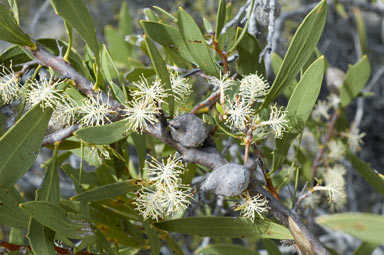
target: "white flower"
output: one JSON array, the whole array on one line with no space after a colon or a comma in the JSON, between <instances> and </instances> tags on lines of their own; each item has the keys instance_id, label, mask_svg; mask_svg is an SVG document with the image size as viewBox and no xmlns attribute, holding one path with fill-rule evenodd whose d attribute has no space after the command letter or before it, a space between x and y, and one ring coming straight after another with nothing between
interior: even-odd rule
<instances>
[{"instance_id":1,"label":"white flower","mask_svg":"<svg viewBox=\"0 0 384 255\"><path fill-rule=\"evenodd\" d=\"M90 148L90 152L89 152L92 159L97 160L99 160L100 164L102 164L102 160L105 159L111 159L109 151L102 145L90 145L89 150Z\"/></svg>"},{"instance_id":2,"label":"white flower","mask_svg":"<svg viewBox=\"0 0 384 255\"><path fill-rule=\"evenodd\" d=\"M345 186L345 180L342 172L338 172L331 168L326 171L323 175L326 185L324 186L316 186L312 189L315 191L324 191L328 193L328 201L331 203L336 203L338 206L340 208L345 205L346 201Z\"/></svg>"},{"instance_id":3,"label":"white flower","mask_svg":"<svg viewBox=\"0 0 384 255\"><path fill-rule=\"evenodd\" d=\"M229 105L224 105L224 112L229 115L228 116L225 122L227 124L234 128L241 130L245 129L248 123L250 118L254 113L254 112L251 108L249 103L248 103L243 100L237 99L233 102L229 102Z\"/></svg>"},{"instance_id":4,"label":"white flower","mask_svg":"<svg viewBox=\"0 0 384 255\"><path fill-rule=\"evenodd\" d=\"M134 100L130 102L130 107L124 110L128 113L125 114L127 120L129 120L128 124L128 128L136 132L142 133L145 128L147 128L147 122L151 124L153 124L157 122L157 120L156 115L159 114L159 110L154 104L150 103L149 104L145 101L142 101Z\"/></svg>"},{"instance_id":5,"label":"white flower","mask_svg":"<svg viewBox=\"0 0 384 255\"><path fill-rule=\"evenodd\" d=\"M5 104L7 104L11 102L15 99L17 98L20 86L17 75L14 73L12 69L9 69L4 66L0 65L0 68L2 68L2 71L0 71L0 97L1 97Z\"/></svg>"},{"instance_id":6,"label":"white flower","mask_svg":"<svg viewBox=\"0 0 384 255\"><path fill-rule=\"evenodd\" d=\"M263 78L264 77L260 76L256 73L257 74L251 74L244 77L241 81L239 92L239 95L246 100L251 104L256 101L260 101L260 98L265 96L268 93L269 85Z\"/></svg>"},{"instance_id":7,"label":"white flower","mask_svg":"<svg viewBox=\"0 0 384 255\"><path fill-rule=\"evenodd\" d=\"M137 209L142 216L143 216L144 220L151 219L153 219L157 221L164 216L163 209L163 207L159 204L160 200L159 198L162 196L162 193L155 190L152 190L148 188L143 187L137 192L137 196L134 202L132 203L136 205L136 211Z\"/></svg>"},{"instance_id":8,"label":"white flower","mask_svg":"<svg viewBox=\"0 0 384 255\"><path fill-rule=\"evenodd\" d=\"M79 108L79 112L80 114L84 114L82 118L81 119L83 126L94 126L103 125L107 122L106 121L110 122L109 118L108 117L109 114L113 114L114 112L113 110L109 108L108 103L109 102L105 103L104 102L102 98L102 94L100 91L95 97L91 96L84 99L83 98L82 104Z\"/></svg>"},{"instance_id":9,"label":"white flower","mask_svg":"<svg viewBox=\"0 0 384 255\"><path fill-rule=\"evenodd\" d=\"M333 94L330 94L327 98L329 106L333 108L333 109L337 109L341 100L340 101L340 97L338 95L331 93Z\"/></svg>"},{"instance_id":10,"label":"white flower","mask_svg":"<svg viewBox=\"0 0 384 255\"><path fill-rule=\"evenodd\" d=\"M240 213L242 217L253 222L254 222L255 218L256 218L256 214L261 218L263 219L262 213L267 212L268 212L269 207L268 206L268 200L260 194L255 195L257 196L251 197L247 194L246 201L241 205L237 208L234 210L240 210Z\"/></svg>"},{"instance_id":11,"label":"white flower","mask_svg":"<svg viewBox=\"0 0 384 255\"><path fill-rule=\"evenodd\" d=\"M170 78L172 87L172 91L175 99L175 101L180 103L185 102L188 97L192 92L192 85L188 83L188 79L180 76L176 73L171 72L170 74Z\"/></svg>"},{"instance_id":12,"label":"white flower","mask_svg":"<svg viewBox=\"0 0 384 255\"><path fill-rule=\"evenodd\" d=\"M341 141L331 140L328 144L328 158L335 161L339 161L344 159L346 153L345 148L342 142Z\"/></svg>"},{"instance_id":13,"label":"white flower","mask_svg":"<svg viewBox=\"0 0 384 255\"><path fill-rule=\"evenodd\" d=\"M166 91L163 86L160 80L161 79L156 78L154 82L153 81L150 85L148 81L143 75L140 77L140 81L132 83L137 89L138 90L132 90L131 93L135 100L144 100L149 104L151 104L157 102L163 102L167 95Z\"/></svg>"},{"instance_id":14,"label":"white flower","mask_svg":"<svg viewBox=\"0 0 384 255\"><path fill-rule=\"evenodd\" d=\"M77 113L81 108L80 106L76 106L76 103L71 99L63 99L62 101L57 104L54 112L56 116L56 119L58 122L68 126L72 125L76 122L76 118L75 117Z\"/></svg>"},{"instance_id":15,"label":"white flower","mask_svg":"<svg viewBox=\"0 0 384 255\"><path fill-rule=\"evenodd\" d=\"M184 166L180 158L177 159L175 155L173 156L169 156L168 159L161 162L152 157L152 161L148 162L148 166L147 171L149 176L151 180L155 182L154 186L161 187L172 187L176 185L181 182L179 177L185 170Z\"/></svg>"},{"instance_id":16,"label":"white flower","mask_svg":"<svg viewBox=\"0 0 384 255\"><path fill-rule=\"evenodd\" d=\"M360 150L360 146L363 144L363 140L361 139L367 134L363 133L360 133L360 131L358 127L356 127L353 123L349 131L350 132L342 132L342 135L347 138L347 141L349 146L353 152L359 151Z\"/></svg>"},{"instance_id":17,"label":"white flower","mask_svg":"<svg viewBox=\"0 0 384 255\"><path fill-rule=\"evenodd\" d=\"M191 188L187 186L181 184L177 186L172 186L163 188L157 191L161 193L161 195L158 202L161 209L164 215L171 215L171 216L186 209L190 204L190 199L192 199L191 190Z\"/></svg>"},{"instance_id":18,"label":"white flower","mask_svg":"<svg viewBox=\"0 0 384 255\"><path fill-rule=\"evenodd\" d=\"M190 187L182 184L181 175L185 169L180 159L177 159L176 156L171 156L165 161L157 161L154 157L148 164L147 172L149 177L149 182L152 186L150 188L146 187L141 188L138 192L138 196L135 200L136 208L145 219L152 219L157 220L184 210L189 206L192 196Z\"/></svg>"},{"instance_id":19,"label":"white flower","mask_svg":"<svg viewBox=\"0 0 384 255\"><path fill-rule=\"evenodd\" d=\"M39 105L43 108L51 107L50 108L54 109L57 104L61 101L63 97L62 96L59 92L63 91L61 90L57 90L57 86L60 82L61 81L54 82L56 83L51 84L51 80L49 81L45 79L44 78L41 82L34 80L31 85L30 84L29 90L26 96L26 100L28 104L32 105L41 104Z\"/></svg>"},{"instance_id":20,"label":"white flower","mask_svg":"<svg viewBox=\"0 0 384 255\"><path fill-rule=\"evenodd\" d=\"M323 117L326 119L329 119L330 117L330 115L328 113L330 106L327 101L325 101L319 100L315 106L314 110L312 111L312 115L313 119L318 120L320 120L322 116Z\"/></svg>"},{"instance_id":21,"label":"white flower","mask_svg":"<svg viewBox=\"0 0 384 255\"><path fill-rule=\"evenodd\" d=\"M229 89L234 83L234 80L231 78L229 78L229 73L227 73L223 75L220 72L220 76L219 79L215 77L211 77L208 81L209 84L213 85L219 89L220 91L220 104L223 105L224 105L225 93L225 91Z\"/></svg>"},{"instance_id":22,"label":"white flower","mask_svg":"<svg viewBox=\"0 0 384 255\"><path fill-rule=\"evenodd\" d=\"M287 113L287 112L282 110L282 107L278 108L275 103L275 105L271 107L271 111L269 120L267 121L263 121L258 124L258 126L270 126L273 130L275 134L275 137L280 138L282 138L283 134L288 126L288 121L286 117Z\"/></svg>"}]
</instances>

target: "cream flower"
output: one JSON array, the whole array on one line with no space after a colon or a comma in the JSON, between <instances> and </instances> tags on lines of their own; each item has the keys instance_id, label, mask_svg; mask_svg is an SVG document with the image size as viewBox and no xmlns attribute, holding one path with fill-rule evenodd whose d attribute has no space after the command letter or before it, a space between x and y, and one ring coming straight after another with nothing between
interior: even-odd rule
<instances>
[{"instance_id":1,"label":"cream flower","mask_svg":"<svg viewBox=\"0 0 384 255\"><path fill-rule=\"evenodd\" d=\"M260 98L264 97L268 92L269 88L269 84L264 80L262 76L261 76L256 73L257 74L251 74L244 77L241 81L239 92L239 95L251 104L255 102L256 101L261 101L264 100Z\"/></svg>"},{"instance_id":2,"label":"cream flower","mask_svg":"<svg viewBox=\"0 0 384 255\"><path fill-rule=\"evenodd\" d=\"M318 120L322 119L320 118L322 117L329 120L330 116L328 112L330 108L330 106L327 101L319 100L315 106L314 110L312 111L312 115L313 119Z\"/></svg>"},{"instance_id":3,"label":"cream flower","mask_svg":"<svg viewBox=\"0 0 384 255\"><path fill-rule=\"evenodd\" d=\"M0 68L2 68L2 71L0 71L0 96L6 105L7 104L11 102L15 99L17 98L20 86L17 75L14 73L12 69L9 69L4 66L0 65Z\"/></svg>"},{"instance_id":4,"label":"cream flower","mask_svg":"<svg viewBox=\"0 0 384 255\"><path fill-rule=\"evenodd\" d=\"M171 72L170 74L170 78L172 87L172 91L176 102L182 103L186 101L188 97L192 92L192 85L188 83L188 79L180 76L176 73Z\"/></svg>"},{"instance_id":5,"label":"cream flower","mask_svg":"<svg viewBox=\"0 0 384 255\"><path fill-rule=\"evenodd\" d=\"M328 144L328 150L329 148L328 154L328 158L335 161L339 161L344 159L346 153L345 148L342 142L341 141L331 140Z\"/></svg>"},{"instance_id":6,"label":"cream flower","mask_svg":"<svg viewBox=\"0 0 384 255\"><path fill-rule=\"evenodd\" d=\"M233 79L229 77L229 73L227 73L223 75L220 72L220 76L219 78L213 77L211 77L208 81L209 84L213 85L219 89L220 93L220 104L223 105L224 105L225 95L225 91L231 88L231 87L234 83L234 81Z\"/></svg>"},{"instance_id":7,"label":"cream flower","mask_svg":"<svg viewBox=\"0 0 384 255\"><path fill-rule=\"evenodd\" d=\"M349 132L342 132L341 134L348 139L347 140L349 146L353 152L359 151L360 150L360 146L363 144L363 140L361 139L367 134L363 133L360 133L360 129L353 124L352 123L350 130L347 131Z\"/></svg>"},{"instance_id":8,"label":"cream flower","mask_svg":"<svg viewBox=\"0 0 384 255\"><path fill-rule=\"evenodd\" d=\"M51 80L49 81L45 79L41 81L34 80L30 86L26 96L26 100L29 105L34 105L39 104L43 108L51 107L50 108L54 109L57 104L61 102L63 98L61 94L59 92L63 91L62 90L58 90L57 85L61 82L59 81L58 81L54 83L53 84Z\"/></svg>"},{"instance_id":9,"label":"cream flower","mask_svg":"<svg viewBox=\"0 0 384 255\"><path fill-rule=\"evenodd\" d=\"M167 95L166 91L163 86L159 78L155 79L155 81L150 84L146 78L142 75L140 78L140 81L132 83L134 84L132 85L138 89L136 90L132 90L131 93L135 100L145 101L149 104L153 104L157 102L163 102Z\"/></svg>"},{"instance_id":10,"label":"cream flower","mask_svg":"<svg viewBox=\"0 0 384 255\"><path fill-rule=\"evenodd\" d=\"M114 112L108 105L108 101L106 104L103 100L102 97L102 93L98 93L95 97L91 96L84 99L83 98L82 104L79 108L79 113L84 115L81 119L83 126L94 126L103 125L107 122L106 121L110 122L110 121L107 115L115 113Z\"/></svg>"},{"instance_id":11,"label":"cream flower","mask_svg":"<svg viewBox=\"0 0 384 255\"><path fill-rule=\"evenodd\" d=\"M179 177L185 170L184 166L180 158L177 159L175 155L174 156L170 156L167 160L159 161L152 157L152 161L148 163L147 172L156 187L173 187L177 185L181 182L180 177Z\"/></svg>"},{"instance_id":12,"label":"cream flower","mask_svg":"<svg viewBox=\"0 0 384 255\"><path fill-rule=\"evenodd\" d=\"M257 196L251 197L247 194L247 196L245 202L234 210L240 210L240 213L242 217L252 222L254 222L257 214L261 219L263 219L262 213L267 212L268 212L269 207L268 206L268 200L260 194L255 195Z\"/></svg>"},{"instance_id":13,"label":"cream flower","mask_svg":"<svg viewBox=\"0 0 384 255\"><path fill-rule=\"evenodd\" d=\"M283 134L286 130L288 127L288 119L286 118L287 112L283 110L282 111L282 107L278 108L275 103L275 105L271 107L271 111L269 120L267 121L263 121L258 124L258 126L270 126L274 132L276 138L282 138Z\"/></svg>"},{"instance_id":14,"label":"cream flower","mask_svg":"<svg viewBox=\"0 0 384 255\"><path fill-rule=\"evenodd\" d=\"M128 124L128 128L136 132L141 133L146 129L148 124L147 123L153 124L157 122L157 120L156 115L159 114L159 110L154 104L143 101L134 100L130 102L130 106L126 110L125 108L126 114L124 115L128 117L125 118L129 121Z\"/></svg>"},{"instance_id":15,"label":"cream flower","mask_svg":"<svg viewBox=\"0 0 384 255\"><path fill-rule=\"evenodd\" d=\"M247 125L249 122L249 120L254 113L254 112L251 108L249 103L248 103L243 100L237 99L233 102L229 102L229 104L224 105L224 111L228 116L225 122L225 123L233 128L235 128L241 130L245 129Z\"/></svg>"}]
</instances>

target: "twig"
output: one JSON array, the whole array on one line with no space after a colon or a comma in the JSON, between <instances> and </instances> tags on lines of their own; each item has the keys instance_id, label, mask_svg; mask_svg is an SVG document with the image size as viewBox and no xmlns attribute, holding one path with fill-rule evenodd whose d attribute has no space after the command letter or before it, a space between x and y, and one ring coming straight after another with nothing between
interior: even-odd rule
<instances>
[{"instance_id":1,"label":"twig","mask_svg":"<svg viewBox=\"0 0 384 255\"><path fill-rule=\"evenodd\" d=\"M80 124L76 124L72 126L71 126L55 132L44 137L44 139L42 145L43 146L50 144L53 144L57 142L60 142L69 137L72 136L73 133L81 127L81 125Z\"/></svg>"},{"instance_id":2,"label":"twig","mask_svg":"<svg viewBox=\"0 0 384 255\"><path fill-rule=\"evenodd\" d=\"M222 30L221 34L224 34L227 30L229 28L234 25L238 24L240 21L241 17L248 7L250 5L251 1L250 0L246 0L248 1L240 8L238 12L234 17L232 20L225 24ZM219 36L218 34L217 36Z\"/></svg>"},{"instance_id":3,"label":"twig","mask_svg":"<svg viewBox=\"0 0 384 255\"><path fill-rule=\"evenodd\" d=\"M318 166L320 165L320 162L326 149L328 143L331 139L333 135L336 124L337 121L340 115L340 114L337 109L334 113L329 124L328 132L324 142L322 145L322 146L318 152L314 161L313 160L312 168L311 173L312 171L312 187L313 187Z\"/></svg>"},{"instance_id":4,"label":"twig","mask_svg":"<svg viewBox=\"0 0 384 255\"><path fill-rule=\"evenodd\" d=\"M275 12L276 4L275 0L270 0L269 10L269 14L268 18L269 18L268 28L267 43L263 50L262 51L259 56L259 62L260 64L263 58L266 53L270 54L272 50L273 43L273 39L275 20Z\"/></svg>"},{"instance_id":5,"label":"twig","mask_svg":"<svg viewBox=\"0 0 384 255\"><path fill-rule=\"evenodd\" d=\"M220 97L220 90L216 90L218 91L213 92L210 96L203 101L196 105L191 112L191 113L195 114L202 108L210 106L213 103Z\"/></svg>"},{"instance_id":6,"label":"twig","mask_svg":"<svg viewBox=\"0 0 384 255\"><path fill-rule=\"evenodd\" d=\"M255 181L251 181L249 188L250 195L254 196L260 193L261 194L266 197L268 201L268 205L271 209L269 211L277 220L288 228L295 240L297 246L300 250L302 254L307 255L329 255L329 253L317 238L317 237L312 234L307 227L301 220L299 215L294 211L290 210L281 203L270 193L263 188L260 184Z\"/></svg>"}]
</instances>

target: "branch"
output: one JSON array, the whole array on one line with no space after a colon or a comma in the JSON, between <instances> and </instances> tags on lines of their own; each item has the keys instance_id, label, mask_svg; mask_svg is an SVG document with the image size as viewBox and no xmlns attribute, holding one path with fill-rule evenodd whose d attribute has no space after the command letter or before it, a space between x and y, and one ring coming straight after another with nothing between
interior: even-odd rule
<instances>
[{"instance_id":1,"label":"branch","mask_svg":"<svg viewBox=\"0 0 384 255\"><path fill-rule=\"evenodd\" d=\"M338 111L339 110L336 110L332 117L331 121L330 122L327 135L324 142L323 143L321 148L318 152L314 161L312 165L312 187L314 184L314 179L316 175L317 169L320 164L320 162L326 149L326 147L328 143L331 139L333 135L336 124L337 121L340 115Z\"/></svg>"},{"instance_id":2,"label":"branch","mask_svg":"<svg viewBox=\"0 0 384 255\"><path fill-rule=\"evenodd\" d=\"M271 209L270 210L271 214L281 223L287 227L293 236L298 247L303 255L329 255L328 251L325 248L317 238L311 232L307 227L301 220L298 214L294 211L290 210L277 200L272 194L267 191L259 184L252 180L249 187L250 196L254 196L260 193L268 199L268 204Z\"/></svg>"},{"instance_id":3,"label":"branch","mask_svg":"<svg viewBox=\"0 0 384 255\"><path fill-rule=\"evenodd\" d=\"M72 136L73 133L81 127L81 125L80 124L76 124L72 126L71 126L55 132L44 137L44 139L42 145L43 146L50 144L54 144L54 143L62 141L67 138L71 136Z\"/></svg>"}]
</instances>

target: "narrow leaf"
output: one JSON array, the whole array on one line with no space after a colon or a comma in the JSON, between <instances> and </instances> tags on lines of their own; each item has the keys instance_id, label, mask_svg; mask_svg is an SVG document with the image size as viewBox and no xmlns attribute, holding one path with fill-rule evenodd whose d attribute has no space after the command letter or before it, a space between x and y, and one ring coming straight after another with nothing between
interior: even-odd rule
<instances>
[{"instance_id":1,"label":"narrow leaf","mask_svg":"<svg viewBox=\"0 0 384 255\"><path fill-rule=\"evenodd\" d=\"M325 24L327 11L327 5L325 0L322 0L306 17L297 30L291 42L279 71L264 102L258 110L261 110L277 98L284 88L290 84L304 65L314 50L320 38Z\"/></svg>"},{"instance_id":2,"label":"narrow leaf","mask_svg":"<svg viewBox=\"0 0 384 255\"><path fill-rule=\"evenodd\" d=\"M275 223L262 220L255 220L255 223L250 223L238 218L224 217L191 217L179 219L169 220L153 224L157 227L164 230L172 232L176 232L185 234L206 236L215 237L220 237L241 238L245 237L260 238L287 239L292 239L290 232L284 227Z\"/></svg>"},{"instance_id":3,"label":"narrow leaf","mask_svg":"<svg viewBox=\"0 0 384 255\"><path fill-rule=\"evenodd\" d=\"M75 136L89 143L94 144L110 144L118 141L124 138L127 138L130 134L127 127L127 120L121 120L110 124L99 126L86 127L78 130L74 133Z\"/></svg>"},{"instance_id":4,"label":"narrow leaf","mask_svg":"<svg viewBox=\"0 0 384 255\"><path fill-rule=\"evenodd\" d=\"M217 38L219 37L224 26L226 15L226 1L224 0L220 0L218 7L216 21L216 28L215 37Z\"/></svg>"},{"instance_id":5,"label":"narrow leaf","mask_svg":"<svg viewBox=\"0 0 384 255\"><path fill-rule=\"evenodd\" d=\"M259 56L262 50L260 45L256 38L247 32L244 36L243 40L237 45L237 50L239 55L239 59L236 63L238 72L243 75L253 74L256 73L260 74L264 77L266 77L266 73L264 61L259 64ZM241 35L242 29L238 27L236 34L236 40Z\"/></svg>"},{"instance_id":6,"label":"narrow leaf","mask_svg":"<svg viewBox=\"0 0 384 255\"><path fill-rule=\"evenodd\" d=\"M31 201L19 205L24 211L41 224L62 235L73 239L80 238L82 234L81 231L82 226L71 221L66 218L66 212L59 206L49 202L41 201Z\"/></svg>"},{"instance_id":7,"label":"narrow leaf","mask_svg":"<svg viewBox=\"0 0 384 255\"><path fill-rule=\"evenodd\" d=\"M18 24L13 14L5 5L1 4L0 5L0 40L2 40L22 46L27 46L32 48L32 49L36 48L36 44L32 41L28 35L24 33Z\"/></svg>"},{"instance_id":8,"label":"narrow leaf","mask_svg":"<svg viewBox=\"0 0 384 255\"><path fill-rule=\"evenodd\" d=\"M322 83L324 74L325 62L324 57L321 57L313 63L307 70L297 85L291 96L286 109L289 117L289 122L288 126L292 127L291 131L287 134L285 134L283 139L275 138L275 142L273 154L273 158L272 171L274 171L282 164L285 159L291 144L298 134L301 133L306 122L318 97Z\"/></svg>"},{"instance_id":9,"label":"narrow leaf","mask_svg":"<svg viewBox=\"0 0 384 255\"><path fill-rule=\"evenodd\" d=\"M198 26L194 20L186 11L179 7L178 14L178 21L177 23L184 42L193 58L198 65L206 74L218 77L219 75L219 71L217 66L213 59L208 47L205 39Z\"/></svg>"},{"instance_id":10,"label":"narrow leaf","mask_svg":"<svg viewBox=\"0 0 384 255\"><path fill-rule=\"evenodd\" d=\"M77 31L93 52L95 56L97 64L99 57L99 48L98 43L96 37L96 32L94 24L91 16L82 0L51 0L51 4L55 10L56 14L62 17Z\"/></svg>"},{"instance_id":11,"label":"narrow leaf","mask_svg":"<svg viewBox=\"0 0 384 255\"><path fill-rule=\"evenodd\" d=\"M168 93L167 102L169 106L170 115L173 116L174 114L174 98L172 92L172 88L171 83L165 61L164 60L157 49L153 42L148 38L144 34L144 40L150 57L152 61L152 63L157 75L165 86L165 88L171 93Z\"/></svg>"},{"instance_id":12,"label":"narrow leaf","mask_svg":"<svg viewBox=\"0 0 384 255\"><path fill-rule=\"evenodd\" d=\"M20 203L24 202L24 201L13 186L7 191L0 189L0 224L4 224L11 227L20 228L26 228L28 224L28 217L17 205Z\"/></svg>"},{"instance_id":13,"label":"narrow leaf","mask_svg":"<svg viewBox=\"0 0 384 255\"><path fill-rule=\"evenodd\" d=\"M259 254L257 251L249 249L239 245L229 244L211 244L197 250L196 252L197 254L218 255L231 255L235 254L248 255L255 255Z\"/></svg>"},{"instance_id":14,"label":"narrow leaf","mask_svg":"<svg viewBox=\"0 0 384 255\"><path fill-rule=\"evenodd\" d=\"M365 213L341 213L337 214L323 216L316 217L316 223L338 231L342 231L364 241L384 245L384 238L383 240L384 233L384 216L377 215Z\"/></svg>"},{"instance_id":15,"label":"narrow leaf","mask_svg":"<svg viewBox=\"0 0 384 255\"><path fill-rule=\"evenodd\" d=\"M13 127L8 130L0 139L0 187L9 187L15 183L25 174L35 161L45 134L46 128L52 113L52 110L48 108L43 111L38 105L36 105L20 118Z\"/></svg>"},{"instance_id":16,"label":"narrow leaf","mask_svg":"<svg viewBox=\"0 0 384 255\"><path fill-rule=\"evenodd\" d=\"M366 55L364 55L361 60L354 65L350 66L345 76L343 85L340 89L339 93L340 93L341 106L344 107L348 105L353 98L357 96L357 95L363 88L367 82L370 76L370 64L368 59Z\"/></svg>"},{"instance_id":17,"label":"narrow leaf","mask_svg":"<svg viewBox=\"0 0 384 255\"><path fill-rule=\"evenodd\" d=\"M145 32L149 37L174 53L179 55L186 60L192 63L196 63L184 42L183 38L178 30L168 25L161 23L150 21L140 21L141 24Z\"/></svg>"},{"instance_id":18,"label":"narrow leaf","mask_svg":"<svg viewBox=\"0 0 384 255\"><path fill-rule=\"evenodd\" d=\"M160 249L161 245L160 241L159 234L149 223L145 222L143 222L143 225L146 233L150 242L151 248L151 253L152 255L156 255L160 254Z\"/></svg>"},{"instance_id":19,"label":"narrow leaf","mask_svg":"<svg viewBox=\"0 0 384 255\"><path fill-rule=\"evenodd\" d=\"M370 164L369 164L365 162L360 159L350 151L347 151L346 159L350 161L352 165L357 171L364 179L367 182L378 192L382 194L384 197L384 179L375 171L371 168Z\"/></svg>"},{"instance_id":20,"label":"narrow leaf","mask_svg":"<svg viewBox=\"0 0 384 255\"><path fill-rule=\"evenodd\" d=\"M111 199L117 196L125 194L131 191L134 191L140 188L131 181L121 181L123 182L118 182L101 186L95 188L81 193L74 196L70 198L71 200L84 201L98 201L102 200Z\"/></svg>"}]
</instances>

